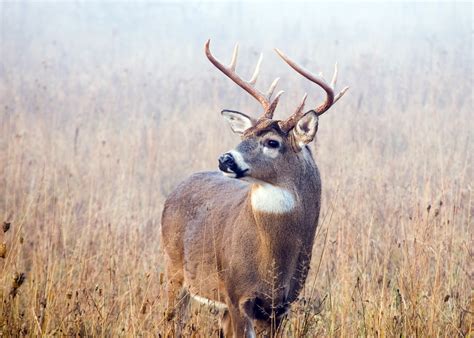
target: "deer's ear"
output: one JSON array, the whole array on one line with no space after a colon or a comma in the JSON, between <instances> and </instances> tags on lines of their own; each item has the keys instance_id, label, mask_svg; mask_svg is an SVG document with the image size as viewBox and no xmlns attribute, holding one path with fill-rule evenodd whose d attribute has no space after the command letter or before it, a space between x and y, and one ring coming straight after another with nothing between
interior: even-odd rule
<instances>
[{"instance_id":1,"label":"deer's ear","mask_svg":"<svg viewBox=\"0 0 474 338\"><path fill-rule=\"evenodd\" d=\"M314 138L316 134L318 127L318 117L314 110L310 110L301 117L294 128L292 130L292 135L297 146L299 151L305 145L311 142Z\"/></svg>"},{"instance_id":2,"label":"deer's ear","mask_svg":"<svg viewBox=\"0 0 474 338\"><path fill-rule=\"evenodd\" d=\"M245 114L235 111L227 110L223 110L221 113L224 118L226 119L230 126L233 131L234 132L238 134L243 134L245 130L253 126L254 124L254 120L250 117Z\"/></svg>"}]
</instances>

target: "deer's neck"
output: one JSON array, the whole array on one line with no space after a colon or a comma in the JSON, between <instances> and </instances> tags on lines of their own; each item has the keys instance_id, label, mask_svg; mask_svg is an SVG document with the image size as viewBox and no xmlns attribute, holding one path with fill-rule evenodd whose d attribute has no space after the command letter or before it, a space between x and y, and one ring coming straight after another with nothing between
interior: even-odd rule
<instances>
[{"instance_id":1,"label":"deer's neck","mask_svg":"<svg viewBox=\"0 0 474 338\"><path fill-rule=\"evenodd\" d=\"M312 246L316 224L319 213L320 186L319 175L316 167L310 167L304 176L297 176L296 182L286 182L275 184L260 182L253 182L250 192L249 202L256 225L259 241L258 255L262 264L260 268L268 269L276 264L282 270L291 269L301 250L309 250ZM286 278L283 273L282 278ZM303 181L300 177L304 177Z\"/></svg>"},{"instance_id":2,"label":"deer's neck","mask_svg":"<svg viewBox=\"0 0 474 338\"><path fill-rule=\"evenodd\" d=\"M296 258L302 244L301 238L305 234L300 227L304 226L304 216L302 212L300 197L295 189L289 187L272 185L267 183L259 183L253 184L250 195L250 202L258 233L259 246L258 253L261 264L262 273L267 273L276 268L279 272L280 270L293 265L291 260ZM281 277L285 279L285 273Z\"/></svg>"}]
</instances>

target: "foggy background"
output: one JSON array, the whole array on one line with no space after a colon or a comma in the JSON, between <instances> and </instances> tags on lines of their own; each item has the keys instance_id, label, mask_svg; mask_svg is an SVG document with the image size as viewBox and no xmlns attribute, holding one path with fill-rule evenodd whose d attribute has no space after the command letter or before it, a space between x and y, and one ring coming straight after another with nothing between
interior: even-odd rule
<instances>
[{"instance_id":1,"label":"foggy background","mask_svg":"<svg viewBox=\"0 0 474 338\"><path fill-rule=\"evenodd\" d=\"M322 72L330 79L335 61L339 63L339 88L349 85L351 90L322 120L321 135L332 132L323 125L328 123L336 128L345 122L369 114L374 124L387 112L391 115L386 123L395 124L410 117L410 111L421 111L424 119L431 119L434 110L449 122L461 115L458 109L472 109L472 5L468 3L362 3L338 4L304 3L236 3L151 3L147 4L99 3L3 3L0 7L1 28L0 37L0 93L3 118L21 111L30 125L43 124L66 137L65 151L83 152L85 158L90 157L107 133L124 135L159 126L172 130L173 144L180 142L175 152L192 152L192 168L182 168L185 174L196 169L215 169L215 160L224 147L217 147L210 155L207 148L215 145L215 136L209 137L208 129L219 135L219 139L235 141L219 116L220 109L229 108L257 115L261 106L210 64L203 54L203 43L211 37L211 50L221 61L229 62L234 44L240 42L237 72L247 78L251 76L260 51L265 55L257 86L264 91L275 77L282 77L278 89L286 90L276 114L280 119L291 113L304 92L309 92L308 107L315 106L322 98L322 91L297 74L279 59L273 48L278 47L293 59L314 72ZM172 147L162 136L154 140L161 152ZM395 137L396 148L404 145L397 135L386 134L388 143ZM93 139L84 140L84 124L90 128ZM170 187L183 178L184 174L171 179ZM363 133L365 126L357 124L351 127ZM5 147L6 137L1 137L0 144ZM204 158L203 162L195 166L194 162ZM169 187L163 187L163 194L169 192ZM427 121L413 119L413 124ZM56 147L59 142L52 141L51 146ZM183 137L191 132L195 137Z\"/></svg>"},{"instance_id":2,"label":"foggy background","mask_svg":"<svg viewBox=\"0 0 474 338\"><path fill-rule=\"evenodd\" d=\"M154 4L86 3L5 3L1 5L1 68L3 100L12 100L11 108L23 104L26 96L41 95L49 110L77 116L96 109L112 116L126 118L131 115L152 115L157 118L175 109L185 116L211 94L217 81L220 95L236 96L230 100L221 100L220 105L246 109L253 100L227 80L204 58L203 45L208 38L212 39L211 49L217 57L228 62L235 42L240 42L239 73L250 76L260 51L264 53L261 87L279 75L283 78L280 87L286 91L283 105L293 102L303 94L291 88L301 82L314 102L319 91L290 70L271 49L277 47L302 64L315 72L323 71L329 79L335 60L340 64L340 83L351 85L350 108L379 104L377 110L395 104L403 117L407 102L421 105L434 96L440 109L449 104L444 98L447 91L459 93L455 100L466 100L470 98L472 75L472 9L469 3L412 4L408 3L362 4L277 3L273 4L237 3L158 3ZM64 111L64 105L80 96L84 103L72 111ZM8 91L17 87L21 89L14 100ZM103 101L114 94L118 96L114 103ZM456 88L449 87L453 78L459 83ZM61 98L54 97L57 89L64 93ZM367 100L384 94L384 100ZM202 117L217 118L204 112ZM38 93L38 85L45 87ZM222 107L205 107L218 110Z\"/></svg>"}]
</instances>

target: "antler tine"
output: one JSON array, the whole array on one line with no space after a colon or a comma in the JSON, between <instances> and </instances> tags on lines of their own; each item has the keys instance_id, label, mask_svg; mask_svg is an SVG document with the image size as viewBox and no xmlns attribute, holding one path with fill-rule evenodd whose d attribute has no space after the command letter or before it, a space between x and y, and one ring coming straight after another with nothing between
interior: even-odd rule
<instances>
[{"instance_id":1,"label":"antler tine","mask_svg":"<svg viewBox=\"0 0 474 338\"><path fill-rule=\"evenodd\" d=\"M337 82L338 68L338 64L336 61L335 66L334 73L331 81L330 86L334 91L336 83Z\"/></svg>"},{"instance_id":2,"label":"antler tine","mask_svg":"<svg viewBox=\"0 0 474 338\"><path fill-rule=\"evenodd\" d=\"M278 76L272 83L269 88L266 95L268 99L272 99L271 98L276 87L280 79Z\"/></svg>"},{"instance_id":3,"label":"antler tine","mask_svg":"<svg viewBox=\"0 0 474 338\"><path fill-rule=\"evenodd\" d=\"M305 102L307 98L307 93L305 93L300 103L297 107L294 113L287 119L286 120L279 123L280 129L284 131L285 132L287 132L296 125L297 121L301 118L302 114L305 104Z\"/></svg>"},{"instance_id":4,"label":"antler tine","mask_svg":"<svg viewBox=\"0 0 474 338\"><path fill-rule=\"evenodd\" d=\"M338 64L336 61L335 66L333 77L330 84L330 86L334 91L337 80L338 72ZM333 105L344 95L349 88L350 87L346 86L335 96L333 101Z\"/></svg>"},{"instance_id":5,"label":"antler tine","mask_svg":"<svg viewBox=\"0 0 474 338\"><path fill-rule=\"evenodd\" d=\"M351 87L347 86L345 87L336 95L334 99L333 104L339 100L347 91L347 90Z\"/></svg>"},{"instance_id":6,"label":"antler tine","mask_svg":"<svg viewBox=\"0 0 474 338\"><path fill-rule=\"evenodd\" d=\"M237 60L238 55L239 45L240 44L236 43L232 56L231 62L229 66L229 68L233 71L235 71Z\"/></svg>"},{"instance_id":7,"label":"antler tine","mask_svg":"<svg viewBox=\"0 0 474 338\"><path fill-rule=\"evenodd\" d=\"M283 92L278 93L276 97L270 102L271 96L266 96L253 86L257 79L259 73L262 56L260 57L253 75L250 81L246 81L236 74L235 69L238 52L238 44L234 49L231 64L227 67L224 65L217 59L213 56L210 50L210 38L205 45L205 52L207 57L211 63L234 82L256 99L261 104L264 109L263 117L271 118L273 117L273 113L278 103L279 97ZM274 80L270 88L272 94L276 84Z\"/></svg>"},{"instance_id":8,"label":"antler tine","mask_svg":"<svg viewBox=\"0 0 474 338\"><path fill-rule=\"evenodd\" d=\"M256 82L259 75L260 70L260 66L263 58L263 54L260 54L255 70L251 78L248 82L249 84L254 85Z\"/></svg>"},{"instance_id":9,"label":"antler tine","mask_svg":"<svg viewBox=\"0 0 474 338\"><path fill-rule=\"evenodd\" d=\"M275 97L272 102L269 109L268 110L264 115L265 118L271 119L273 118L273 114L277 105L279 101L280 97L284 92L285 91L281 90L275 96ZM268 96L269 100L271 96Z\"/></svg>"}]
</instances>

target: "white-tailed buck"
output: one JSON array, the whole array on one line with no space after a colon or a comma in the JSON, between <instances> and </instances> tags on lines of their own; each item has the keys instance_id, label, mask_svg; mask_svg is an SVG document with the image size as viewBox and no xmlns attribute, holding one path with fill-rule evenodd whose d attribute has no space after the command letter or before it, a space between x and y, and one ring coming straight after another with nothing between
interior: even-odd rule
<instances>
[{"instance_id":1,"label":"white-tailed buck","mask_svg":"<svg viewBox=\"0 0 474 338\"><path fill-rule=\"evenodd\" d=\"M179 185L166 200L162 217L162 237L166 260L166 271L168 279L168 317L177 316L178 327L183 324L190 296L224 309L222 323L225 336L252 337L261 332L273 332L299 294L305 282L311 258L312 248L320 211L321 183L319 172L307 144L314 139L318 126L318 117L330 108L346 91L347 87L335 96L334 90L337 74L337 66L330 84L299 66L280 51L276 50L283 60L297 72L322 88L327 93L324 102L314 109L304 112L305 95L294 113L284 121L272 119L281 91L272 98L278 79L273 82L265 95L254 87L259 71L260 59L251 80L245 82L235 71L238 50L236 45L230 66L225 66L212 55L207 41L204 51L211 63L261 103L264 112L257 120L240 112L225 110L221 113L229 123L233 131L241 136L242 140L235 149L225 153L218 159L220 171L196 173Z\"/></svg>"}]
</instances>

